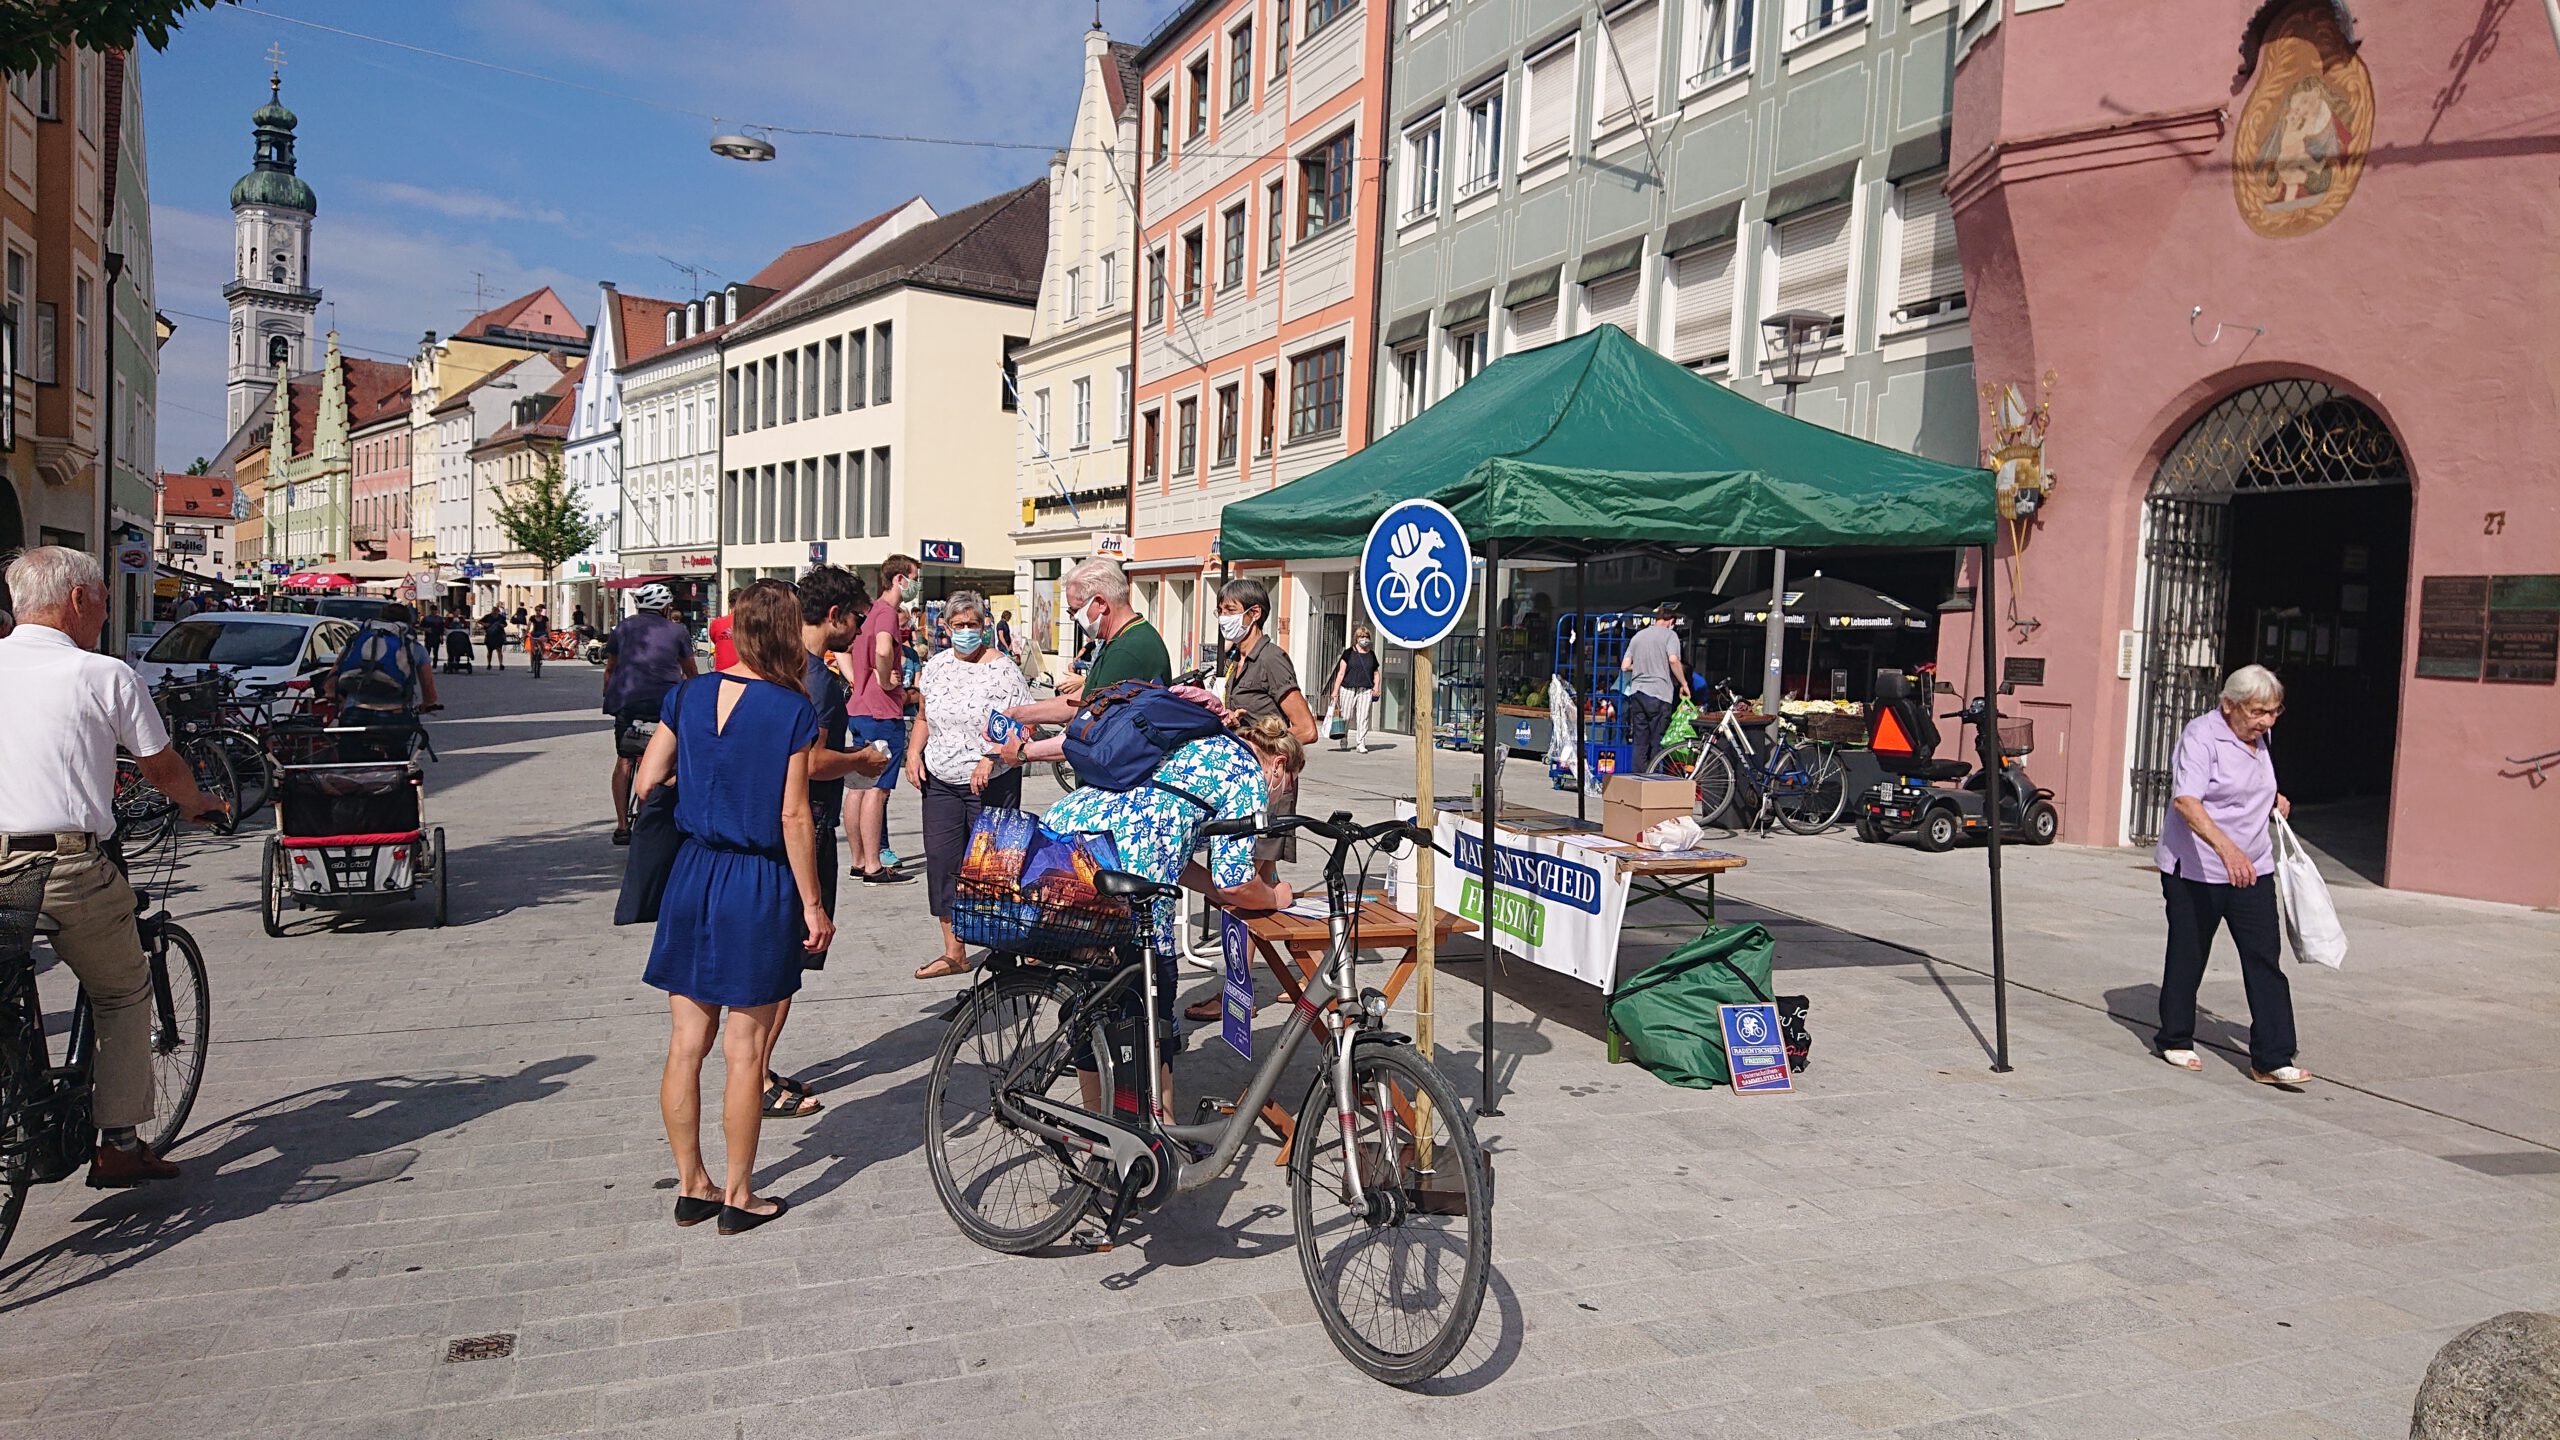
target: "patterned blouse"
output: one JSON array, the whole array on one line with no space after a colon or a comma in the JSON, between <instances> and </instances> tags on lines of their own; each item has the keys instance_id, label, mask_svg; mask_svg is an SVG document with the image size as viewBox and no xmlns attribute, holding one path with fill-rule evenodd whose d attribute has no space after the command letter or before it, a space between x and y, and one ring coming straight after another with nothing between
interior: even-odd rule
<instances>
[{"instance_id":1,"label":"patterned blouse","mask_svg":"<svg viewBox=\"0 0 2560 1440\"><path fill-rule=\"evenodd\" d=\"M1246 818L1269 808L1269 789L1263 766L1246 744L1227 736L1212 736L1180 746L1156 769L1154 783L1121 793L1089 788L1073 792L1051 805L1042 819L1051 830L1070 833L1099 831L1109 834L1116 844L1122 869L1160 883L1176 883L1190 855L1198 828L1209 820ZM1252 837L1226 837L1211 842L1208 867L1213 883L1222 888L1241 885L1254 876ZM1160 903L1157 924L1159 947L1175 949L1173 905ZM1214 814L1162 787L1168 785L1214 808Z\"/></svg>"},{"instance_id":2,"label":"patterned blouse","mask_svg":"<svg viewBox=\"0 0 2560 1440\"><path fill-rule=\"evenodd\" d=\"M1032 697L1018 667L990 646L977 661L966 660L948 648L934 655L922 668L918 680L928 732L924 758L926 771L944 783L965 787L977 763L995 748L985 740L990 712L1027 704Z\"/></svg>"}]
</instances>

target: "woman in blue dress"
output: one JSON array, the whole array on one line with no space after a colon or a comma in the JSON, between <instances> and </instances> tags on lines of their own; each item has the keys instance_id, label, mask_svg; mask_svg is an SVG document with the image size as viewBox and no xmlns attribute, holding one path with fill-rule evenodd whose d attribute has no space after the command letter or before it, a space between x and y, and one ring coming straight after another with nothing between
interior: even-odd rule
<instances>
[{"instance_id":1,"label":"woman in blue dress","mask_svg":"<svg viewBox=\"0 0 2560 1440\"><path fill-rule=\"evenodd\" d=\"M716 1217L723 1235L754 1228L785 1213L785 1202L753 1195L752 1178L765 1098L762 1057L768 1052L780 1002L797 992L802 954L825 951L834 929L822 900L807 782L808 757L822 730L805 691L801 609L793 586L768 579L750 587L731 609L738 664L680 684L665 699L661 727L640 763L635 792L642 797L679 775L675 820L683 839L668 876L645 980L670 994L671 1042L662 1078L661 1109L679 1175L675 1222L687 1226ZM717 1031L723 1032L726 1185L714 1184L700 1148L701 1070Z\"/></svg>"}]
</instances>

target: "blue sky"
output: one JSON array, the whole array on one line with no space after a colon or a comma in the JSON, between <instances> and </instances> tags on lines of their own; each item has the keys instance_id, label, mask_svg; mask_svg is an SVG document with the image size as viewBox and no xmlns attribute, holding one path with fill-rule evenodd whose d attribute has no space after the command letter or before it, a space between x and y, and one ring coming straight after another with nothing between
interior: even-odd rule
<instances>
[{"instance_id":1,"label":"blue sky","mask_svg":"<svg viewBox=\"0 0 2560 1440\"><path fill-rule=\"evenodd\" d=\"M249 112L265 100L268 46L285 48L284 100L299 116L298 170L319 196L312 255L323 331L335 326L350 353L406 359L426 329L449 333L477 309L548 282L591 324L599 279L630 293L677 296L690 287L669 259L704 268L703 284L748 277L774 254L919 194L946 211L1037 177L1070 127L1091 0L442 0L255 0L194 15L165 52L140 59L153 212L158 305L179 327L161 357L159 461L173 471L221 445L231 184L250 167ZM778 160L750 166L709 154L710 120L313 30L289 16L724 117L723 130L751 123L1026 142L1025 150L777 136ZM1136 42L1179 0L1102 0L1102 18L1115 38Z\"/></svg>"}]
</instances>

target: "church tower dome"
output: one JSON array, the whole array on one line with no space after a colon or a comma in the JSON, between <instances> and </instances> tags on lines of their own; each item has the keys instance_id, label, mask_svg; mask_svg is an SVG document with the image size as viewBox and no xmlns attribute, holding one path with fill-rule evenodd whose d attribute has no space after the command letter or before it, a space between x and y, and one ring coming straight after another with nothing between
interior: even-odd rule
<instances>
[{"instance_id":1,"label":"church tower dome","mask_svg":"<svg viewBox=\"0 0 2560 1440\"><path fill-rule=\"evenodd\" d=\"M224 290L231 327L226 409L233 431L254 415L261 401L274 390L277 366L294 375L315 368L314 327L320 292L312 283L309 240L318 204L311 186L296 173L295 139L299 118L280 101L280 68L270 73L270 99L252 113L253 167L233 185L229 196L235 224L235 274Z\"/></svg>"}]
</instances>

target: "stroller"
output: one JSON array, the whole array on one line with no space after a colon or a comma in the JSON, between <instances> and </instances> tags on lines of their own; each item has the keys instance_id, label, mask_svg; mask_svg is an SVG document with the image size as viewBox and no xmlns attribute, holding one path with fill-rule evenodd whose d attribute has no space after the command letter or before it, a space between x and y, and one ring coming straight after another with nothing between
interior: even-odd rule
<instances>
[{"instance_id":1,"label":"stroller","mask_svg":"<svg viewBox=\"0 0 2560 1440\"><path fill-rule=\"evenodd\" d=\"M445 657L441 673L450 674L473 674L472 635L468 626L457 624L447 629L444 639Z\"/></svg>"}]
</instances>

